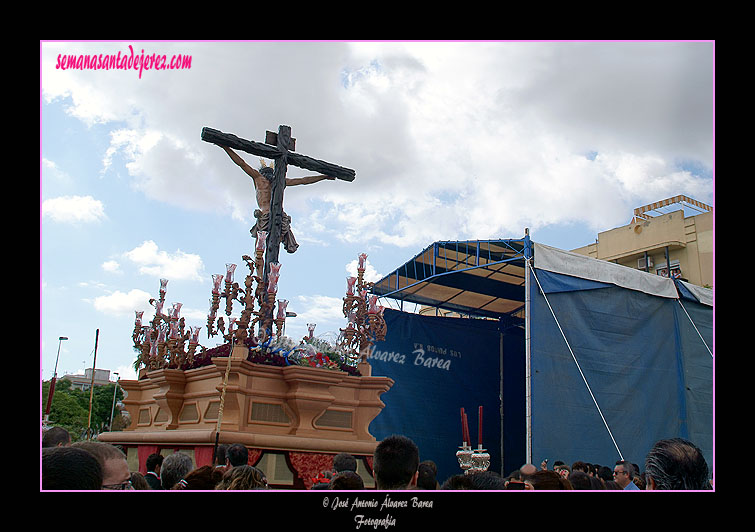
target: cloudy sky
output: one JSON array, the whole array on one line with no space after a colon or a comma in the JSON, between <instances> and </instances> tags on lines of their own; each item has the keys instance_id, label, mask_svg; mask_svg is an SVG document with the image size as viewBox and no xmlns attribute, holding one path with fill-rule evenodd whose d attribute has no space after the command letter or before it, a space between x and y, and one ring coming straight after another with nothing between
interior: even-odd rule
<instances>
[{"instance_id":1,"label":"cloudy sky","mask_svg":"<svg viewBox=\"0 0 755 532\"><path fill-rule=\"evenodd\" d=\"M252 254L254 243L249 233L256 205L252 181L220 149L199 139L205 126L260 142L281 124L290 125L298 153L356 170L354 182L329 181L286 189L284 204L300 247L294 255L281 252L279 295L299 317L287 321L288 336L303 337L307 323L317 323L316 335L335 332L346 324L340 311L347 276L354 273L357 254L367 252L370 280L378 280L436 240L520 238L527 227L535 241L569 250L593 242L599 232L629 223L635 207L681 193L713 205L714 133L714 44L707 42L133 42L41 42L40 121L41 376L51 378L60 344L58 375L81 372L92 365L96 331L100 329L96 365L134 379L131 337L135 310L145 310L145 320L155 314L146 301L158 295L159 278L168 278L167 303L180 302L188 325L204 325L209 307L212 273L225 273L225 263L238 263L236 281L247 273L241 255ZM119 54L123 57L157 56L190 58L190 66L179 69L79 69L76 58ZM199 342L209 349L219 342L203 331ZM312 174L289 166L289 178ZM260 158L240 153L254 167Z\"/></svg>"}]
</instances>

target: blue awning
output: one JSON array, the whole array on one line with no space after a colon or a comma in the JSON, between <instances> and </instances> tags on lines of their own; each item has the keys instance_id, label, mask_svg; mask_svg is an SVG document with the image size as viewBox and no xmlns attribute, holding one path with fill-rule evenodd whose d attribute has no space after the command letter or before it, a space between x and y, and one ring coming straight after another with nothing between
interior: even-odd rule
<instances>
[{"instance_id":1,"label":"blue awning","mask_svg":"<svg viewBox=\"0 0 755 532\"><path fill-rule=\"evenodd\" d=\"M523 312L525 295L524 239L498 239L500 240L438 241L427 247L413 258L379 281L370 289L373 294L397 300L450 310L472 316L498 318Z\"/></svg>"}]
</instances>

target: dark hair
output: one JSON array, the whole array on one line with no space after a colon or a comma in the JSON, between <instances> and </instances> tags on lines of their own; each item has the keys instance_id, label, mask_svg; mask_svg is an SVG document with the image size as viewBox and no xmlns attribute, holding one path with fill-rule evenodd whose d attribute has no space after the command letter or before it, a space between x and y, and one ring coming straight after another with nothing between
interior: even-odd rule
<instances>
[{"instance_id":1,"label":"dark hair","mask_svg":"<svg viewBox=\"0 0 755 532\"><path fill-rule=\"evenodd\" d=\"M205 465L190 472L175 484L172 489L187 490L214 490L217 484L222 480L224 472L222 470L210 465Z\"/></svg>"},{"instance_id":2,"label":"dark hair","mask_svg":"<svg viewBox=\"0 0 755 532\"><path fill-rule=\"evenodd\" d=\"M529 477L529 480L535 490L571 490L573 488L569 481L556 472L547 470L539 470Z\"/></svg>"},{"instance_id":3,"label":"dark hair","mask_svg":"<svg viewBox=\"0 0 755 532\"><path fill-rule=\"evenodd\" d=\"M581 471L587 473L588 473L590 469L588 464L582 461L577 461L572 464L571 469L572 472L577 471Z\"/></svg>"},{"instance_id":4,"label":"dark hair","mask_svg":"<svg viewBox=\"0 0 755 532\"><path fill-rule=\"evenodd\" d=\"M612 481L613 479L613 474L611 468L607 466L600 466L598 470L597 476L601 479L605 481Z\"/></svg>"},{"instance_id":5,"label":"dark hair","mask_svg":"<svg viewBox=\"0 0 755 532\"><path fill-rule=\"evenodd\" d=\"M328 484L328 489L333 490L360 490L364 489L364 483L362 479L355 471L347 470L340 472L333 476Z\"/></svg>"},{"instance_id":6,"label":"dark hair","mask_svg":"<svg viewBox=\"0 0 755 532\"><path fill-rule=\"evenodd\" d=\"M218 484L215 489L220 490L244 490L267 489L267 481L263 472L255 467L246 464L234 467L225 473L222 479Z\"/></svg>"},{"instance_id":7,"label":"dark hair","mask_svg":"<svg viewBox=\"0 0 755 532\"><path fill-rule=\"evenodd\" d=\"M419 473L417 483L417 488L427 490L437 490L437 481L436 477L437 473L437 469L433 467L435 464L431 462L421 462L418 467L418 471Z\"/></svg>"},{"instance_id":8,"label":"dark hair","mask_svg":"<svg viewBox=\"0 0 755 532\"><path fill-rule=\"evenodd\" d=\"M475 490L506 490L506 482L496 471L481 471L468 475L472 481Z\"/></svg>"},{"instance_id":9,"label":"dark hair","mask_svg":"<svg viewBox=\"0 0 755 532\"><path fill-rule=\"evenodd\" d=\"M441 486L441 490L474 490L478 489L475 485L474 481L470 478L472 475L457 474L448 478Z\"/></svg>"},{"instance_id":10,"label":"dark hair","mask_svg":"<svg viewBox=\"0 0 755 532\"><path fill-rule=\"evenodd\" d=\"M147 471L154 472L157 466L162 465L164 458L161 454L157 453L153 453L148 456L146 460L146 467Z\"/></svg>"},{"instance_id":11,"label":"dark hair","mask_svg":"<svg viewBox=\"0 0 755 532\"><path fill-rule=\"evenodd\" d=\"M130 479L131 484L135 490L151 490L152 488L146 480L144 476L139 472L131 472Z\"/></svg>"},{"instance_id":12,"label":"dark hair","mask_svg":"<svg viewBox=\"0 0 755 532\"><path fill-rule=\"evenodd\" d=\"M407 487L418 470L419 462L419 449L411 439L402 435L391 435L379 443L374 452L373 461L373 469L378 489L398 489Z\"/></svg>"},{"instance_id":13,"label":"dark hair","mask_svg":"<svg viewBox=\"0 0 755 532\"><path fill-rule=\"evenodd\" d=\"M61 445L70 445L71 439L69 432L65 429L61 427L51 427L43 432L42 441L42 448L54 447Z\"/></svg>"},{"instance_id":14,"label":"dark hair","mask_svg":"<svg viewBox=\"0 0 755 532\"><path fill-rule=\"evenodd\" d=\"M357 467L357 463L356 458L352 455L348 453L339 453L334 457L333 462L333 467L334 471L338 472L345 471L356 471Z\"/></svg>"},{"instance_id":15,"label":"dark hair","mask_svg":"<svg viewBox=\"0 0 755 532\"><path fill-rule=\"evenodd\" d=\"M240 466L248 464L249 454L247 447L240 443L236 443L229 446L226 451L226 458L232 467Z\"/></svg>"},{"instance_id":16,"label":"dark hair","mask_svg":"<svg viewBox=\"0 0 755 532\"><path fill-rule=\"evenodd\" d=\"M709 468L701 450L690 441L680 438L672 438L658 441L647 455L645 463L646 476L653 480L656 489L663 490L708 490L712 488L709 482Z\"/></svg>"},{"instance_id":17,"label":"dark hair","mask_svg":"<svg viewBox=\"0 0 755 532\"><path fill-rule=\"evenodd\" d=\"M66 446L58 447L42 448L42 490L100 490L103 482L103 468L99 460L92 454L81 448Z\"/></svg>"},{"instance_id":18,"label":"dark hair","mask_svg":"<svg viewBox=\"0 0 755 532\"><path fill-rule=\"evenodd\" d=\"M586 472L580 470L572 471L568 478L574 490L589 490L593 489L592 483L590 482L590 478Z\"/></svg>"}]
</instances>

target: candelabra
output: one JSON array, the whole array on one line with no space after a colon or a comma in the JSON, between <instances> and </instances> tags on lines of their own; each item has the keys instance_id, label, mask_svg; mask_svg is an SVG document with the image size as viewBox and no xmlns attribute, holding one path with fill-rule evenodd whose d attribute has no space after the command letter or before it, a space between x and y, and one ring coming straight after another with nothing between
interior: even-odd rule
<instances>
[{"instance_id":1,"label":"candelabra","mask_svg":"<svg viewBox=\"0 0 755 532\"><path fill-rule=\"evenodd\" d=\"M135 349L139 351L137 366L143 365L147 370L166 368L174 369L189 366L193 363L198 344L198 338L201 328L192 326L186 329L184 318L180 316L181 303L174 303L168 313L164 312L165 298L168 279L160 279L159 299L151 298L148 303L155 307L155 315L149 325L142 325L143 311L136 311L134 329L132 336Z\"/></svg>"},{"instance_id":2,"label":"candelabra","mask_svg":"<svg viewBox=\"0 0 755 532\"><path fill-rule=\"evenodd\" d=\"M375 283L365 283L364 278L366 253L359 254L357 277L348 277L346 297L344 299L343 312L348 321L346 329L340 329L341 335L339 346L350 357L365 362L370 345L377 341L384 340L387 330L386 324L383 315L384 307L377 305L378 296L367 294Z\"/></svg>"},{"instance_id":3,"label":"candelabra","mask_svg":"<svg viewBox=\"0 0 755 532\"><path fill-rule=\"evenodd\" d=\"M273 313L276 303L277 286L281 264L271 262L267 286L263 282L263 275L265 243L267 235L267 231L258 231L254 259L246 255L242 256L249 270L249 274L245 277L244 288L240 287L238 283L233 281L236 264L227 264L225 277L219 274L213 275L213 286L207 323L208 336L214 336L220 333L226 341L241 344L248 338L255 338L263 344L272 334L272 325L276 325L279 336L285 322L285 310L288 300L278 300L278 315L273 319ZM225 299L225 313L230 321L234 302L242 303L243 307L240 317L235 324L236 328L229 327L227 334L223 317L218 317L217 313L220 307L221 299ZM259 304L259 309L255 311L255 301ZM257 325L259 327L256 336L254 330ZM224 290L220 289L224 281Z\"/></svg>"}]
</instances>

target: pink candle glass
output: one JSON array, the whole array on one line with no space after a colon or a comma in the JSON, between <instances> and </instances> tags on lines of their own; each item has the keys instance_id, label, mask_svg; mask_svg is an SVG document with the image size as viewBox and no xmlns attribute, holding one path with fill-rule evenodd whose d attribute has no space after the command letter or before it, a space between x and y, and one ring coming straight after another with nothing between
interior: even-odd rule
<instances>
[{"instance_id":1,"label":"pink candle glass","mask_svg":"<svg viewBox=\"0 0 755 532\"><path fill-rule=\"evenodd\" d=\"M213 284L212 293L215 294L219 294L220 292L221 283L223 282L223 278L224 278L222 274L213 274L212 277Z\"/></svg>"},{"instance_id":2,"label":"pink candle glass","mask_svg":"<svg viewBox=\"0 0 755 532\"><path fill-rule=\"evenodd\" d=\"M288 300L282 299L283 300L278 300L278 306L277 319L285 319L286 315L286 310L288 302Z\"/></svg>"},{"instance_id":3,"label":"pink candle glass","mask_svg":"<svg viewBox=\"0 0 755 532\"><path fill-rule=\"evenodd\" d=\"M359 260L358 265L359 263L358 269L363 270L365 269L365 261L367 257L367 253L361 253L358 258Z\"/></svg>"},{"instance_id":4,"label":"pink candle glass","mask_svg":"<svg viewBox=\"0 0 755 532\"><path fill-rule=\"evenodd\" d=\"M258 231L257 233L256 248L257 251L264 251L267 235L267 231Z\"/></svg>"},{"instance_id":5,"label":"pink candle glass","mask_svg":"<svg viewBox=\"0 0 755 532\"><path fill-rule=\"evenodd\" d=\"M354 295L354 289L357 278L352 276L348 277L347 278L347 295L352 296L350 295Z\"/></svg>"},{"instance_id":6,"label":"pink candle glass","mask_svg":"<svg viewBox=\"0 0 755 532\"><path fill-rule=\"evenodd\" d=\"M144 311L135 311L135 328L140 328Z\"/></svg>"},{"instance_id":7,"label":"pink candle glass","mask_svg":"<svg viewBox=\"0 0 755 532\"><path fill-rule=\"evenodd\" d=\"M232 264L228 263L227 265L226 263L226 271L227 269L225 280L228 283L232 283L233 281L234 272L236 267L236 264Z\"/></svg>"},{"instance_id":8,"label":"pink candle glass","mask_svg":"<svg viewBox=\"0 0 755 532\"><path fill-rule=\"evenodd\" d=\"M174 303L172 307L171 316L172 319L177 320L180 318L180 310L182 306L182 303Z\"/></svg>"}]
</instances>

